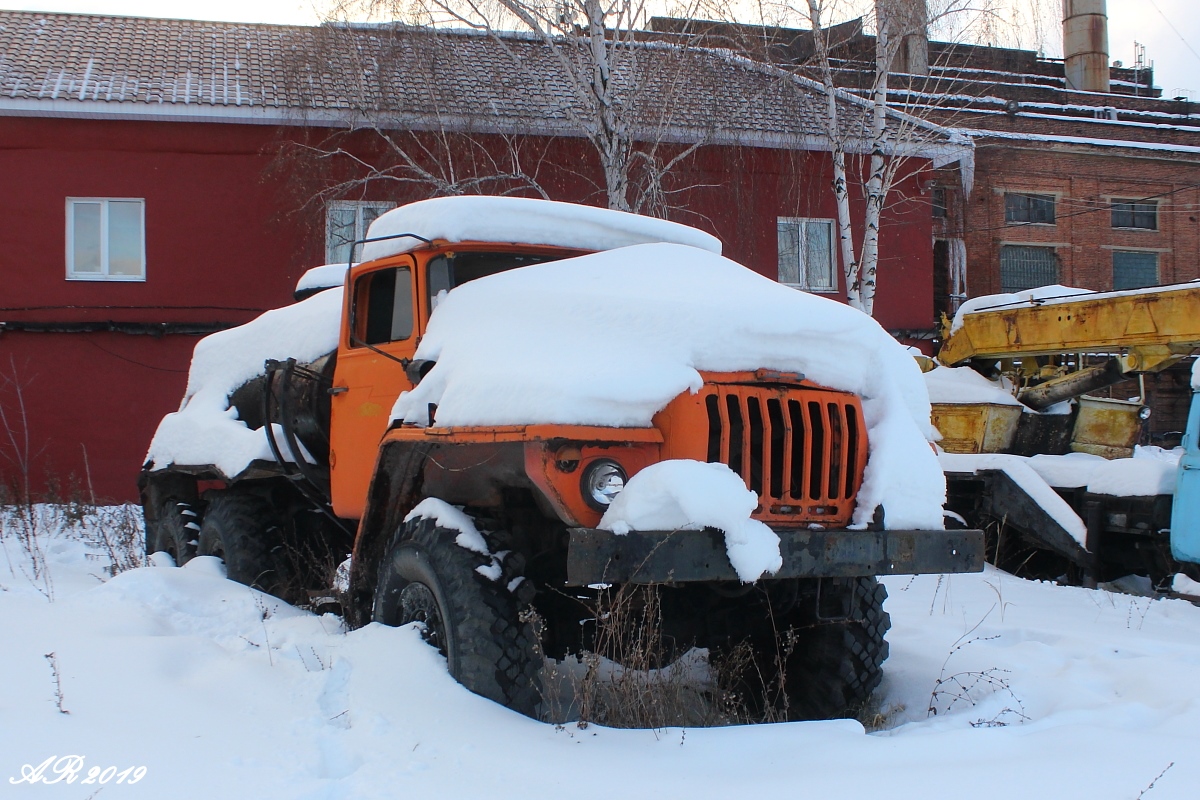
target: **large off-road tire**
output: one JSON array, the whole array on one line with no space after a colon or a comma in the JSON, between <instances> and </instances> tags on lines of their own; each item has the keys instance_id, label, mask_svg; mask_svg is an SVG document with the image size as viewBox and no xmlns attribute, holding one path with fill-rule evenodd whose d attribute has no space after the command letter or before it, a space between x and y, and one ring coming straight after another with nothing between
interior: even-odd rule
<instances>
[{"instance_id":1,"label":"large off-road tire","mask_svg":"<svg viewBox=\"0 0 1200 800\"><path fill-rule=\"evenodd\" d=\"M476 571L478 567L492 567L492 559L456 545L457 531L439 528L433 519L415 519L401 526L388 545L380 565L371 619L393 627L421 621L425 638L445 656L450 674L468 690L536 719L541 709L540 659L530 625L520 619L520 603L509 587L520 583L505 563L500 579L494 581Z\"/></svg>"},{"instance_id":2,"label":"large off-road tire","mask_svg":"<svg viewBox=\"0 0 1200 800\"><path fill-rule=\"evenodd\" d=\"M157 552L164 552L172 556L177 566L181 566L197 554L197 545L200 532L200 514L195 505L169 496L160 503L156 521L147 520L145 549L148 557Z\"/></svg>"},{"instance_id":3,"label":"large off-road tire","mask_svg":"<svg viewBox=\"0 0 1200 800\"><path fill-rule=\"evenodd\" d=\"M827 719L856 715L882 679L882 665L889 653L885 635L890 627L890 616L882 609L887 590L872 576L822 584L823 601L807 596L785 611L765 609L760 605L747 606L745 613L764 612L774 620L765 635L761 629L742 642L749 647L749 664L734 658L738 673L729 676L738 699L752 719L775 720L804 720ZM716 658L729 660L736 651L717 647ZM752 627L754 620L746 619L746 624Z\"/></svg>"},{"instance_id":4,"label":"large off-road tire","mask_svg":"<svg viewBox=\"0 0 1200 800\"><path fill-rule=\"evenodd\" d=\"M887 589L872 576L853 579L849 588L850 613L847 619L829 622L818 621L813 627L797 630L796 646L787 661L784 687L788 702L788 716L792 719L831 719L857 713L882 681L882 665L888 656L889 648L885 636L890 627L890 617L883 608Z\"/></svg>"},{"instance_id":5,"label":"large off-road tire","mask_svg":"<svg viewBox=\"0 0 1200 800\"><path fill-rule=\"evenodd\" d=\"M200 530L198 554L223 558L228 578L273 595L281 596L288 584L283 550L284 539L277 514L269 501L252 493L235 488L206 493L207 507Z\"/></svg>"}]
</instances>

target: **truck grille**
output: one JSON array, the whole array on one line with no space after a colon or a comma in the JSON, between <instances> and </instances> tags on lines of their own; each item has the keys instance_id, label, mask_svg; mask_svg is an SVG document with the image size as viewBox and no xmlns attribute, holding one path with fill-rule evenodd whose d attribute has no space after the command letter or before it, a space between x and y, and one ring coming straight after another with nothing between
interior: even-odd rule
<instances>
[{"instance_id":1,"label":"truck grille","mask_svg":"<svg viewBox=\"0 0 1200 800\"><path fill-rule=\"evenodd\" d=\"M726 463L763 501L759 516L777 516L848 520L865 464L866 445L859 402L853 395L824 390L727 385L713 386L705 398L708 426L707 461Z\"/></svg>"}]
</instances>

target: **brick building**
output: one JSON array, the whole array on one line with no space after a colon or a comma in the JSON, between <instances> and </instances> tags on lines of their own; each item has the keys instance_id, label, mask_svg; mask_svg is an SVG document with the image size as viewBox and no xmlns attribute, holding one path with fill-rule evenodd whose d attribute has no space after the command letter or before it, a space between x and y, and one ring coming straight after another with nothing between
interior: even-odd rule
<instances>
[{"instance_id":1,"label":"brick building","mask_svg":"<svg viewBox=\"0 0 1200 800\"><path fill-rule=\"evenodd\" d=\"M1100 290L1187 281L1200 275L1200 110L1185 98L1163 99L1149 67L1104 66L1103 76L1091 71L1092 86L1069 85L1066 60L1043 58L1033 51L926 41L917 37L924 56L910 64L899 56L889 80L889 103L895 108L970 136L977 147L972 186L964 193L962 170L938 172L933 200L937 309L952 312L960 293L974 296L1056 283ZM716 45L748 50L756 57L817 78L812 32L659 18L650 25L659 34L677 36L688 30ZM875 38L864 34L861 18L828 28L834 77L838 86L862 95L868 91L874 68Z\"/></svg>"},{"instance_id":2,"label":"brick building","mask_svg":"<svg viewBox=\"0 0 1200 800\"><path fill-rule=\"evenodd\" d=\"M934 313L952 315L965 298L1056 284L1101 291L1186 282L1200 277L1200 109L1186 98L1163 98L1149 67L1108 62L1103 1L1065 5L1078 18L1066 26L1066 59L1045 58L1033 51L929 41L919 31L907 37L888 81L889 104L918 118L939 123L973 140L976 153L973 176L958 169L937 170L932 184ZM703 36L709 43L740 50L818 79L812 31L655 18L650 27L663 36ZM865 35L861 18L827 29L835 84L863 97L869 93L875 67L875 37ZM1188 400L1187 364L1145 378L1154 413L1149 426L1157 441L1173 444L1184 423ZM1135 381L1112 387L1112 397L1133 397L1143 391Z\"/></svg>"}]
</instances>

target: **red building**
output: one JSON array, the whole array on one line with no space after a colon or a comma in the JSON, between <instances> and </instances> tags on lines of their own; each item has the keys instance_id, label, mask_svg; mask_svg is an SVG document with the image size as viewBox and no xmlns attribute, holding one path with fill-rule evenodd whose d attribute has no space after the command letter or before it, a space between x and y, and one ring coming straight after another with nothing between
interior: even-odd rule
<instances>
[{"instance_id":1,"label":"red building","mask_svg":"<svg viewBox=\"0 0 1200 800\"><path fill-rule=\"evenodd\" d=\"M371 218L390 206L439 193L440 175L487 177L474 191L519 190L563 200L604 204L603 171L594 149L554 88L557 76L536 41L513 40L526 62L510 70L487 37L402 30L309 28L0 11L0 253L0 477L8 487L29 478L34 488L129 501L151 434L163 414L178 407L196 338L288 302L296 279L309 267L346 256L345 241L362 236ZM711 50L674 51L660 43L644 48L634 146L662 162L684 155L658 186L671 218L706 229L725 241L727 255L770 277L844 298L832 227L831 163L817 114L826 102L812 83ZM929 330L933 325L930 184L933 167L971 158L971 149L934 126L925 126L921 143L909 149L912 165L885 212L876 317L895 332ZM404 156L418 151L430 180L401 180ZM863 114L862 104L845 98L843 115ZM686 81L659 81L669 68Z\"/></svg>"}]
</instances>

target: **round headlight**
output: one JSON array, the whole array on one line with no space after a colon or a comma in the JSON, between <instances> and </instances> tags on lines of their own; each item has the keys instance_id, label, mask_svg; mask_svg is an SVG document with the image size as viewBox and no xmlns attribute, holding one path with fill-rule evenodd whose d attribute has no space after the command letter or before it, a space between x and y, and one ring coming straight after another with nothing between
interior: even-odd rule
<instances>
[{"instance_id":1,"label":"round headlight","mask_svg":"<svg viewBox=\"0 0 1200 800\"><path fill-rule=\"evenodd\" d=\"M1138 411L1138 416L1140 420L1147 420L1151 415L1151 409L1147 407L1143 407Z\"/></svg>"},{"instance_id":2,"label":"round headlight","mask_svg":"<svg viewBox=\"0 0 1200 800\"><path fill-rule=\"evenodd\" d=\"M625 472L619 464L610 460L597 460L589 465L582 475L581 482L582 493L586 502L596 510L604 511L624 488L627 476Z\"/></svg>"}]
</instances>

